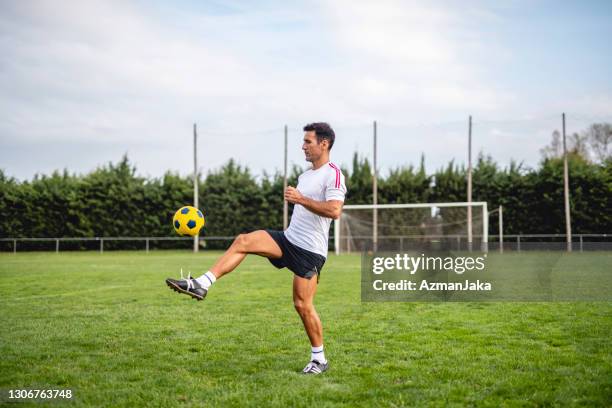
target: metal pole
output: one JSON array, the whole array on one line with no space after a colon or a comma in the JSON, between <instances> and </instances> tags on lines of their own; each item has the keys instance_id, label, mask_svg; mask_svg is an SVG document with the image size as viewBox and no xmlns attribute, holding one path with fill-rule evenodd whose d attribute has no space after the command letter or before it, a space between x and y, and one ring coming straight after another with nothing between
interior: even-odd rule
<instances>
[{"instance_id":1,"label":"metal pole","mask_svg":"<svg viewBox=\"0 0 612 408\"><path fill-rule=\"evenodd\" d=\"M197 210L199 204L198 199L199 193L198 189L199 189L198 183L199 184L198 170L197 157L197 126L194 122L193 128L194 146L194 200L194 206ZM193 252L198 252L199 246L199 235L195 234L193 242ZM148 246L147 251L148 253Z\"/></svg>"},{"instance_id":2,"label":"metal pole","mask_svg":"<svg viewBox=\"0 0 612 408\"><path fill-rule=\"evenodd\" d=\"M17 252L17 240L15 240L17 239L13 240L13 253L16 254Z\"/></svg>"},{"instance_id":3,"label":"metal pole","mask_svg":"<svg viewBox=\"0 0 612 408\"><path fill-rule=\"evenodd\" d=\"M284 127L284 169L283 192L283 196L286 189L287 189L288 165L288 128L286 124ZM283 199L283 230L286 230L288 226L288 202ZM335 242L335 246L338 246L337 242Z\"/></svg>"},{"instance_id":4,"label":"metal pole","mask_svg":"<svg viewBox=\"0 0 612 408\"><path fill-rule=\"evenodd\" d=\"M378 205L377 194L377 123L375 120L373 123L373 186L372 184L373 192L373 202L374 206ZM378 212L376 206L373 209L373 251L376 252L377 251L378 231Z\"/></svg>"},{"instance_id":5,"label":"metal pole","mask_svg":"<svg viewBox=\"0 0 612 408\"><path fill-rule=\"evenodd\" d=\"M59 239L56 239L56 246L55 250L56 248L56 253L59 253Z\"/></svg>"},{"instance_id":6,"label":"metal pole","mask_svg":"<svg viewBox=\"0 0 612 408\"><path fill-rule=\"evenodd\" d=\"M482 208L483 228L483 233L481 245L482 247L482 251L487 252L488 252L488 227L489 223L488 208L487 204L485 203Z\"/></svg>"},{"instance_id":7,"label":"metal pole","mask_svg":"<svg viewBox=\"0 0 612 408\"><path fill-rule=\"evenodd\" d=\"M338 255L340 254L340 219L335 219L334 222L334 244L335 254Z\"/></svg>"},{"instance_id":8,"label":"metal pole","mask_svg":"<svg viewBox=\"0 0 612 408\"><path fill-rule=\"evenodd\" d=\"M565 209L566 229L567 249L568 253L572 251L572 245L571 226L570 213L569 190L568 158L567 154L566 137L565 112L562 115L563 143L564 157L564 199Z\"/></svg>"},{"instance_id":9,"label":"metal pole","mask_svg":"<svg viewBox=\"0 0 612 408\"><path fill-rule=\"evenodd\" d=\"M504 242L503 235L503 208L500 204L499 209L499 215L498 213L499 219L499 252L503 254L503 240Z\"/></svg>"},{"instance_id":10,"label":"metal pole","mask_svg":"<svg viewBox=\"0 0 612 408\"><path fill-rule=\"evenodd\" d=\"M472 223L472 208L471 204L472 200L472 160L471 156L472 144L472 117L470 114L469 118L468 141L468 163L467 186L467 200L468 204L467 211L467 219L468 223L467 227L468 239L468 250L472 251L473 238Z\"/></svg>"},{"instance_id":11,"label":"metal pole","mask_svg":"<svg viewBox=\"0 0 612 408\"><path fill-rule=\"evenodd\" d=\"M100 240L100 253L103 253L104 249L104 240L102 237Z\"/></svg>"},{"instance_id":12,"label":"metal pole","mask_svg":"<svg viewBox=\"0 0 612 408\"><path fill-rule=\"evenodd\" d=\"M146 243L146 253L150 252L149 251L149 238L147 238L145 239Z\"/></svg>"},{"instance_id":13,"label":"metal pole","mask_svg":"<svg viewBox=\"0 0 612 408\"><path fill-rule=\"evenodd\" d=\"M580 252L583 252L583 237L582 233L579 237L580 243Z\"/></svg>"},{"instance_id":14,"label":"metal pole","mask_svg":"<svg viewBox=\"0 0 612 408\"><path fill-rule=\"evenodd\" d=\"M518 235L517 238L517 249L519 253L521 250L521 244L520 235Z\"/></svg>"}]
</instances>

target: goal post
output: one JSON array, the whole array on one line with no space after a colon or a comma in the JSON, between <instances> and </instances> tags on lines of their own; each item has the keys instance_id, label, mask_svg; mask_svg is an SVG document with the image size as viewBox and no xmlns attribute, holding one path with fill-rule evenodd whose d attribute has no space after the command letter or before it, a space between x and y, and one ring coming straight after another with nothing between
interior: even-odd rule
<instances>
[{"instance_id":1,"label":"goal post","mask_svg":"<svg viewBox=\"0 0 612 408\"><path fill-rule=\"evenodd\" d=\"M336 254L360 251L371 247L375 241L379 250L402 250L412 244L435 243L460 248L479 248L484 251L488 251L488 209L487 202L448 202L442 203L381 204L344 205L342 216L334 222L334 245ZM474 242L469 242L467 207L473 208L472 226L474 233L472 238Z\"/></svg>"}]
</instances>

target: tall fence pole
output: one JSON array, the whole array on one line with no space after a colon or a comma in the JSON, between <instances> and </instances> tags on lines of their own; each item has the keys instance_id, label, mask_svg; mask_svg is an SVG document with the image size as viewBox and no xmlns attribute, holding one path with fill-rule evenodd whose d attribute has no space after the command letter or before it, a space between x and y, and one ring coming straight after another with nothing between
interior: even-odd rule
<instances>
[{"instance_id":1,"label":"tall fence pole","mask_svg":"<svg viewBox=\"0 0 612 408\"><path fill-rule=\"evenodd\" d=\"M566 231L567 251L570 252L572 251L572 240L570 212L569 191L569 180L568 161L566 141L566 133L565 116L565 112L562 115L563 145L564 155L564 201L565 209Z\"/></svg>"},{"instance_id":2,"label":"tall fence pole","mask_svg":"<svg viewBox=\"0 0 612 408\"><path fill-rule=\"evenodd\" d=\"M468 244L468 249L471 253L473 242L472 219L472 208L471 204L472 200L472 160L471 156L472 146L472 117L470 114L469 118L468 137L468 162L467 185L467 200L468 204L467 211L467 221Z\"/></svg>"},{"instance_id":3,"label":"tall fence pole","mask_svg":"<svg viewBox=\"0 0 612 408\"><path fill-rule=\"evenodd\" d=\"M16 254L17 252L17 240L15 240L17 239L13 240L13 253Z\"/></svg>"},{"instance_id":4,"label":"tall fence pole","mask_svg":"<svg viewBox=\"0 0 612 408\"><path fill-rule=\"evenodd\" d=\"M374 206L376 206L378 202L377 197L377 123L375 120L373 123L373 182L372 186L373 192L373 202ZM375 207L373 209L373 251L376 252L377 251L378 231L378 209Z\"/></svg>"},{"instance_id":5,"label":"tall fence pole","mask_svg":"<svg viewBox=\"0 0 612 408\"><path fill-rule=\"evenodd\" d=\"M503 233L503 206L499 205L499 215L498 213L499 220L499 252L503 254L503 244L504 240Z\"/></svg>"},{"instance_id":6,"label":"tall fence pole","mask_svg":"<svg viewBox=\"0 0 612 408\"><path fill-rule=\"evenodd\" d=\"M194 151L194 197L193 202L194 200L194 206L197 210L199 203L199 179L198 174L197 151L197 126L194 122L193 129ZM199 234L195 234L193 242L193 252L198 252L199 246ZM148 251L148 240L147 242L147 253Z\"/></svg>"},{"instance_id":7,"label":"tall fence pole","mask_svg":"<svg viewBox=\"0 0 612 408\"><path fill-rule=\"evenodd\" d=\"M288 128L286 124L284 127L284 166L283 189L283 230L286 230L288 226L288 202L284 198L284 193L287 188L288 166Z\"/></svg>"}]
</instances>

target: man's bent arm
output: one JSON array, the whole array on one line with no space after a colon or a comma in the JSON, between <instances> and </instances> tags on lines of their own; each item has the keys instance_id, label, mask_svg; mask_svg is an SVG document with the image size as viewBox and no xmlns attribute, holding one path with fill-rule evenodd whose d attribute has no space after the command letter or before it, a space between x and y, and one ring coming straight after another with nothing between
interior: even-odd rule
<instances>
[{"instance_id":1,"label":"man's bent arm","mask_svg":"<svg viewBox=\"0 0 612 408\"><path fill-rule=\"evenodd\" d=\"M287 201L294 204L300 204L310 211L320 216L335 219L339 219L342 211L343 201L339 200L317 201L304 196L294 187L288 186L285 192L284 196Z\"/></svg>"},{"instance_id":2,"label":"man's bent arm","mask_svg":"<svg viewBox=\"0 0 612 408\"><path fill-rule=\"evenodd\" d=\"M343 202L339 200L319 201L314 200L304 196L296 203L303 206L307 209L316 214L323 217L335 219L339 219L342 212Z\"/></svg>"}]
</instances>

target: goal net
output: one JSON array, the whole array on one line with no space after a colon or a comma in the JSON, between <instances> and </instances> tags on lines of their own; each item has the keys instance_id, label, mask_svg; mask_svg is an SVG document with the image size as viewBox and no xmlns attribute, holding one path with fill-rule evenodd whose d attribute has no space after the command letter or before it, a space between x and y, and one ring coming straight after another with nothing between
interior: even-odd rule
<instances>
[{"instance_id":1,"label":"goal net","mask_svg":"<svg viewBox=\"0 0 612 408\"><path fill-rule=\"evenodd\" d=\"M413 248L422 248L458 250L487 250L488 240L488 211L486 202L457 202L451 203L352 205L344 206L341 218L335 221L334 230L335 254L357 252L366 250L383 251L401 251ZM471 206L471 218L469 211Z\"/></svg>"}]
</instances>

